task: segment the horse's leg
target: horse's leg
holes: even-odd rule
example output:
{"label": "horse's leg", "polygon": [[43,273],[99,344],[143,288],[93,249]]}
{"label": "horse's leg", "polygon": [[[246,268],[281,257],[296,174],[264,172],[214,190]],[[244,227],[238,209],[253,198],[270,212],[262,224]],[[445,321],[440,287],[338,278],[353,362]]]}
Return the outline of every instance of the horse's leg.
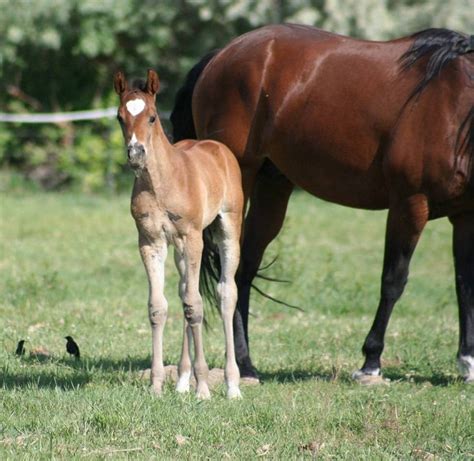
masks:
{"label": "horse's leg", "polygon": [[187,235],[183,252],[185,264],[185,283],[184,292],[182,298],[184,313],[187,323],[192,332],[194,344],[194,372],[197,383],[196,390],[197,397],[201,399],[211,398],[207,382],[209,370],[204,355],[202,334],[203,316],[203,304],[199,289],[199,277],[203,246],[202,232],[191,232]]}
{"label": "horse's leg", "polygon": [[428,218],[428,209],[427,200],[424,195],[419,194],[399,201],[391,206],[388,213],[380,301],[373,324],[367,336],[362,349],[365,356],[365,361],[362,369],[354,373],[353,378],[359,379],[366,375],[379,376],[381,365],[380,359],[384,346],[384,337],[393,307],[402,294],[408,278],[409,264],[419,238]]}
{"label": "horse's leg", "polygon": [[238,287],[238,301],[236,314],[234,318],[234,337],[237,362],[239,366],[241,377],[258,378],[249,354],[248,330],[249,301],[252,282],[256,275],[265,250],[269,243],[279,234],[285,217],[288,201],[294,186],[285,176],[278,171],[274,165],[267,160],[258,175],[253,190],[250,201],[250,206],[245,223],[244,235],[241,256],[241,262],[237,279]]}
{"label": "horse's leg", "polygon": [[464,215],[460,215],[450,219],[453,225],[453,249],[455,265],[456,282],[456,286],[459,308],[460,336],[458,356],[458,360],[459,366],[465,378],[466,382],[474,383],[474,213]]}
{"label": "horse's leg", "polygon": [[[181,356],[178,367],[178,381],[176,387],[177,392],[184,393],[189,391],[192,364],[191,363],[191,358],[192,334],[190,326],[188,324],[186,319],[184,319],[183,339],[182,346]],[[185,281],[185,262],[183,254],[179,250],[175,248],[174,254],[175,264],[178,270],[180,276],[179,287],[179,294],[181,300],[184,296],[186,284]]]}
{"label": "horse's leg", "polygon": [[237,287],[235,281],[236,272],[239,265],[241,221],[242,217],[231,213],[227,213],[220,216],[218,223],[220,224],[218,243],[221,266],[221,274],[217,289],[219,300],[219,305],[223,323],[225,338],[226,361],[225,370],[225,379],[227,387],[227,398],[240,398],[241,394],[239,388],[239,370],[236,362],[234,345],[233,330],[233,318],[237,300]]}
{"label": "horse's leg", "polygon": [[163,332],[167,317],[168,306],[167,301],[164,295],[164,271],[167,252],[167,245],[165,241],[161,241],[149,242],[140,236],[139,246],[142,259],[147,273],[149,284],[149,296],[148,303],[149,319],[152,331],[152,354],[151,373],[150,377],[152,390],[155,394],[160,395],[162,391],[162,386],[165,379],[165,372],[163,362]]}

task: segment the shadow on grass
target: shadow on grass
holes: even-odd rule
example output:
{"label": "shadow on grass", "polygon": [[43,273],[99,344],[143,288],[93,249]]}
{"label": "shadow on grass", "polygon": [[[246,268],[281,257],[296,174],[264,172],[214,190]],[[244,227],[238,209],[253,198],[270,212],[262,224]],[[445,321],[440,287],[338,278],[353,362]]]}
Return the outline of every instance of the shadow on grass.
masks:
{"label": "shadow on grass", "polygon": [[445,374],[438,372],[433,372],[429,374],[421,372],[415,369],[407,372],[402,369],[394,368],[387,368],[383,370],[384,377],[390,379],[391,382],[399,382],[421,384],[430,384],[433,386],[443,387],[463,382],[461,377],[450,374]]}
{"label": "shadow on grass", "polygon": [[263,371],[259,372],[259,377],[262,383],[269,382],[285,383],[309,381],[311,380],[332,381],[336,379],[335,374],[327,370],[310,371],[301,369],[292,369],[284,370],[285,369],[269,372]]}
{"label": "shadow on grass", "polygon": [[58,388],[64,390],[76,390],[91,381],[91,376],[87,373],[79,373],[72,376],[62,376],[55,372],[42,370],[34,370],[15,373],[4,372],[0,382],[2,387],[5,389],[32,388]]}
{"label": "shadow on grass", "polygon": [[[316,370],[292,369],[282,369],[270,372],[259,372],[259,376],[262,382],[273,382],[282,383],[301,382],[315,380],[353,385],[355,382],[352,377],[350,372],[340,370],[335,368],[331,369],[325,369],[321,368]],[[389,379],[394,385],[398,382],[403,383],[426,384],[431,384],[432,386],[443,387],[464,382],[462,378],[451,374],[444,374],[439,372],[425,373],[419,370],[412,370],[408,373],[402,369],[394,368],[385,368],[383,377]]]}
{"label": "shadow on grass", "polygon": [[26,388],[59,388],[63,390],[75,390],[89,383],[97,376],[103,377],[108,382],[123,382],[123,373],[136,373],[141,370],[149,368],[150,358],[127,357],[122,359],[116,360],[105,358],[87,358],[79,360],[64,358],[47,357],[39,359],[35,357],[25,357],[21,359],[22,368],[18,371],[7,368],[3,370],[0,379],[0,386],[7,389]]}
{"label": "shadow on grass", "polygon": [[[149,368],[151,361],[150,357],[129,357],[118,359],[102,358],[85,358],[78,361],[67,358],[50,358],[40,361],[35,358],[22,358],[23,368],[18,371],[4,369],[0,381],[0,386],[7,389],[24,388],[59,388],[65,390],[76,390],[94,380],[103,381],[110,383],[123,383],[125,374],[140,381],[139,376],[140,371]],[[335,368],[306,369],[296,368],[281,369],[273,371],[260,371],[259,376],[262,383],[293,383],[317,380],[328,382],[337,382],[341,384],[355,384],[350,372]],[[437,372],[429,374],[412,368],[409,373],[402,368],[388,367],[384,369],[384,377],[389,379],[394,385],[398,382],[420,384],[428,383],[434,386],[448,386],[462,382],[461,378]],[[51,369],[51,365],[57,369]],[[210,368],[214,365],[210,363]]]}

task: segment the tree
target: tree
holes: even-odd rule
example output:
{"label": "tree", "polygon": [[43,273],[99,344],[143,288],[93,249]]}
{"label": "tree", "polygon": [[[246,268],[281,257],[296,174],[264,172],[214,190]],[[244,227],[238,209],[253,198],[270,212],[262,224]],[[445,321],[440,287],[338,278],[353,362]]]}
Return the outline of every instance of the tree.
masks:
{"label": "tree", "polygon": [[[428,27],[436,26],[468,31],[474,29],[471,0],[139,0],[21,0],[12,5],[9,0],[0,0],[2,11],[0,18],[0,111],[23,112],[78,110],[118,104],[112,88],[112,75],[117,68],[124,69],[128,75],[144,76],[147,68],[152,67],[159,71],[162,83],[159,106],[162,110],[171,108],[176,91],[190,67],[209,50],[223,46],[232,38],[267,23],[286,21],[314,25],[332,31],[357,37],[381,40],[410,33]],[[0,125],[0,165],[18,168],[31,176],[39,177],[42,171],[45,186],[54,187],[73,182],[85,189],[101,188],[106,184],[114,185],[123,173],[125,160],[120,132],[115,121],[105,121],[57,126]]]}

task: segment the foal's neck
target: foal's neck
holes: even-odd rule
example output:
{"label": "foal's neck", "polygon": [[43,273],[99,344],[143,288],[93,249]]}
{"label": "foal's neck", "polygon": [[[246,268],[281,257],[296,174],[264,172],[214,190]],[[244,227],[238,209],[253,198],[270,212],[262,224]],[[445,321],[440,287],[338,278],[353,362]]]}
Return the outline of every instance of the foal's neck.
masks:
{"label": "foal's neck", "polygon": [[170,190],[172,181],[177,169],[176,162],[176,149],[172,146],[164,132],[162,127],[158,116],[150,140],[149,145],[146,146],[147,152],[146,167],[138,174],[137,181],[145,188],[162,197],[166,197]]}

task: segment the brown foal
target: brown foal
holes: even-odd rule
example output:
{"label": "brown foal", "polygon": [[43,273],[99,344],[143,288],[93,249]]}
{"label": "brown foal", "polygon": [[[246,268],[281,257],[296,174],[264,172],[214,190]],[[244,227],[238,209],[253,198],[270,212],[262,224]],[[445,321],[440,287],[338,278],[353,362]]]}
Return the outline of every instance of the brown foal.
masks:
{"label": "brown foal", "polygon": [[226,146],[218,142],[209,140],[199,141],[187,140],[171,145],[163,131],[156,109],[155,101],[160,79],[155,71],[149,69],[146,83],[139,82],[130,88],[122,71],[115,74],[114,87],[120,98],[118,116],[128,153],[128,161],[136,176],[131,201],[131,212],[138,230],[140,252],[149,280],[149,316],[152,332],[151,386],[154,393],[161,395],[165,374],[163,359],[163,332],[167,316],[168,305],[164,293],[164,271],[168,245],[174,245],[174,259],[180,276],[179,291],[185,317],[182,350],[178,371],[177,392],[188,392],[191,373],[191,346],[194,341],[194,372],[197,383],[197,398],[205,399],[210,397],[207,379],[209,370],[204,356],[202,335],[203,305],[199,287],[199,278],[203,246],[203,230],[211,225],[221,261],[221,273],[217,288],[217,294],[224,326],[226,353],[225,377],[228,398],[240,397],[238,369],[235,358],[232,323],[237,297],[235,275],[239,261],[243,198],[240,169],[236,158]]}

